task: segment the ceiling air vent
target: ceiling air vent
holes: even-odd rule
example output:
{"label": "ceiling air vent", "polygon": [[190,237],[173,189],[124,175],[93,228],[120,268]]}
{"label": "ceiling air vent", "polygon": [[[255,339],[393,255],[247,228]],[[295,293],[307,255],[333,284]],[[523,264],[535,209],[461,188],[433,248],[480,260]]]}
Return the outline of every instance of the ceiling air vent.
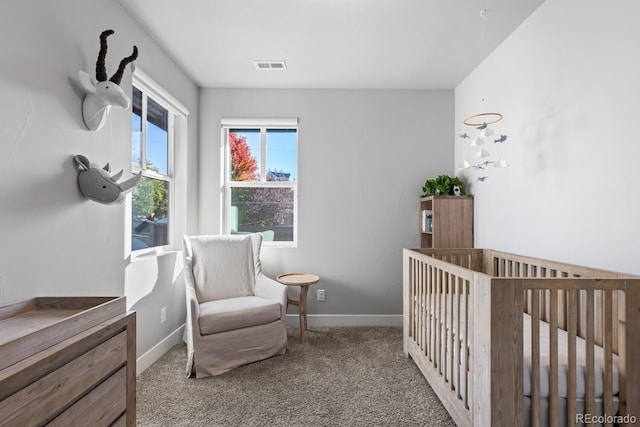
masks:
{"label": "ceiling air vent", "polygon": [[254,64],[257,70],[286,70],[286,65],[284,61],[254,61]]}

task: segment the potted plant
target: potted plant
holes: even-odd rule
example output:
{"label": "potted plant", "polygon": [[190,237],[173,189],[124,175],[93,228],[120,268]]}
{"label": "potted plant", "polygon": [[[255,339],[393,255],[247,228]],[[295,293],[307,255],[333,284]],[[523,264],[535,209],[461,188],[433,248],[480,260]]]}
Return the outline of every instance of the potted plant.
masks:
{"label": "potted plant", "polygon": [[[457,194],[462,195],[465,194],[463,181],[457,177],[450,177],[447,175],[440,175],[436,178],[427,180],[422,188],[424,194],[420,197],[434,196],[451,195]],[[454,192],[454,187],[459,187],[459,193]]]}

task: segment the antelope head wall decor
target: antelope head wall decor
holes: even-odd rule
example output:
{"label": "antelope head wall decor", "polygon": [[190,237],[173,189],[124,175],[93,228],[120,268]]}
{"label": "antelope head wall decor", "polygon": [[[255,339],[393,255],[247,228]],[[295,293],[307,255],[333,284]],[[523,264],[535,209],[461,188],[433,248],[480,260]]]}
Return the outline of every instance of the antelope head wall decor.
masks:
{"label": "antelope head wall decor", "polygon": [[100,49],[96,65],[96,77],[94,78],[84,71],[79,71],[79,80],[86,93],[83,103],[82,112],[85,124],[89,130],[95,131],[101,128],[105,123],[112,106],[124,109],[129,107],[130,100],[124,92],[119,86],[121,82],[126,66],[134,61],[138,55],[138,51],[136,46],[134,46],[132,55],[122,59],[116,72],[109,80],[107,76],[105,64],[105,59],[107,51],[107,37],[114,33],[113,29],[101,32],[100,39]]}
{"label": "antelope head wall decor", "polygon": [[73,159],[78,168],[78,185],[81,192],[84,196],[99,203],[108,204],[121,203],[124,199],[125,193],[133,188],[140,180],[142,176],[142,172],[120,183],[116,182],[124,175],[122,170],[115,174],[110,174],[111,169],[108,162],[103,168],[96,164],[90,163],[86,157],[81,155],[75,155]]}

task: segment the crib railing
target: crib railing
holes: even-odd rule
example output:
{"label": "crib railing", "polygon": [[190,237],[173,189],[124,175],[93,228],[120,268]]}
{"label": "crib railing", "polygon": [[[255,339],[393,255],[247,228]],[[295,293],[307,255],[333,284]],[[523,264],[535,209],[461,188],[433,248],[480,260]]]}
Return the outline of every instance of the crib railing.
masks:
{"label": "crib railing", "polygon": [[[485,268],[484,272],[493,277],[534,278],[616,278],[621,277],[619,273],[585,267],[569,265],[556,262],[525,257],[508,253],[486,250],[483,264]],[[587,292],[579,292],[575,307],[578,318],[577,325],[577,336],[586,339],[587,335],[587,312],[591,312],[594,317],[595,332],[594,339],[595,344],[603,347],[604,339],[605,313],[606,304],[604,290],[596,289],[593,292],[593,309],[589,310],[587,303]],[[552,304],[550,292],[542,289],[539,297],[539,314],[541,320],[550,323],[552,314],[557,315],[557,326],[564,330],[568,330],[568,312],[569,304],[566,290],[558,291],[556,304]],[[613,319],[611,331],[612,335],[612,346],[614,353],[618,355],[618,345],[619,321],[618,308],[619,292],[611,292],[611,307]],[[530,289],[525,294],[525,312],[532,315],[532,293]],[[555,312],[552,307],[556,307]]]}
{"label": "crib railing", "polygon": [[[473,313],[471,295],[471,288],[473,281],[473,271],[468,268],[482,261],[481,252],[474,254],[453,251],[438,259],[419,252],[405,250],[405,286],[404,290],[405,316],[405,329],[404,340],[405,352],[414,354],[414,360],[429,381],[437,381],[445,384],[446,393],[438,395],[459,425],[469,424],[471,420],[472,392],[472,380],[469,376],[471,355],[468,351],[472,348],[472,335]],[[461,266],[452,265],[452,261]]]}
{"label": "crib railing", "polygon": [[[640,371],[633,363],[630,355],[640,356],[640,278],[619,276],[614,273],[478,249],[404,249],[404,349],[414,360],[432,386],[437,392],[443,403],[458,425],[523,425],[526,417],[532,427],[548,421],[549,425],[575,425],[579,420],[576,405],[577,359],[585,358],[585,414],[596,414],[595,384],[598,376],[594,363],[594,349],[599,345],[604,351],[603,387],[604,415],[640,415]],[[540,338],[540,321],[548,322],[549,328],[549,369],[549,414],[558,414],[559,328],[567,331],[568,359],[566,421],[550,415],[547,421],[541,419],[540,396],[541,345]],[[531,412],[524,415],[523,364],[523,312],[531,314]],[[614,360],[616,356],[619,374],[618,412],[614,412],[613,390]],[[586,341],[584,354],[578,354],[576,344],[578,336]],[[619,421],[625,418],[609,418],[604,421]],[[627,323],[635,327],[626,329]]]}

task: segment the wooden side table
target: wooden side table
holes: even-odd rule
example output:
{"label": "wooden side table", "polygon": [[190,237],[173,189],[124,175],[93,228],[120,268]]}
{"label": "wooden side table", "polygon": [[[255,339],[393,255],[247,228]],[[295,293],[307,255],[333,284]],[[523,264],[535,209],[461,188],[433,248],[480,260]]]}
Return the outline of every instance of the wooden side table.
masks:
{"label": "wooden side table", "polygon": [[285,273],[287,274],[282,274],[277,277],[277,281],[288,286],[300,286],[300,295],[298,300],[287,298],[287,308],[289,304],[298,306],[300,318],[300,327],[301,341],[304,342],[304,334],[306,329],[307,323],[306,302],[309,286],[316,283],[320,280],[318,276],[314,274],[304,273]]}

